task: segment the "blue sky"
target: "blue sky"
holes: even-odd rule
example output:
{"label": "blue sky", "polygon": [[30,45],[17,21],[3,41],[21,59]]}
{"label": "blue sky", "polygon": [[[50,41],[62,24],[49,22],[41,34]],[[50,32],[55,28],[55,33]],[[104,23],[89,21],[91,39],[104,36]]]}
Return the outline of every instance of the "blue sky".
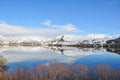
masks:
{"label": "blue sky", "polygon": [[[73,34],[83,35],[86,34],[102,34],[113,35],[120,34],[120,0],[0,0],[0,28],[2,25],[1,31],[3,31],[4,29],[2,30],[3,26],[11,26],[8,28],[8,32],[10,27],[20,27],[28,29],[32,29],[34,30],[39,29],[39,30],[48,28],[53,30],[59,30],[59,27],[63,29],[68,29],[69,27],[69,30],[65,31],[66,30],[62,30],[64,34]],[[8,36],[7,32],[1,32],[0,34],[5,35],[7,34]],[[44,24],[44,23],[48,23],[49,25]],[[16,30],[11,30],[11,32],[14,31]]]}

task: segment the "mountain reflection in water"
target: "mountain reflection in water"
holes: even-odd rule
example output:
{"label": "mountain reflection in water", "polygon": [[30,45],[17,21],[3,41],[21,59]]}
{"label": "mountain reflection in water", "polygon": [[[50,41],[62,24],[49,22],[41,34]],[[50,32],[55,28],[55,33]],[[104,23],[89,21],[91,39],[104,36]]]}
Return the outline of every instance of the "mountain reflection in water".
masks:
{"label": "mountain reflection in water", "polygon": [[48,64],[52,62],[56,62],[73,64],[87,64],[91,65],[96,64],[113,64],[111,65],[116,66],[120,65],[119,60],[120,62],[120,57],[119,55],[120,49],[117,49],[117,52],[116,49],[112,49],[98,48],[87,48],[71,47],[67,47],[63,46],[65,47],[48,46],[43,46],[37,47],[31,46],[27,47],[23,46],[25,47],[19,46],[0,46],[0,55],[4,57],[4,58],[8,60],[8,65],[11,66],[12,66],[18,63],[22,63],[30,65],[44,64]]}
{"label": "mountain reflection in water", "polygon": [[61,47],[57,46],[59,47],[55,46],[42,46],[38,47],[28,46],[27,47],[23,46],[0,46],[0,53],[1,53],[8,50],[12,49],[17,50],[18,49],[22,51],[32,52],[37,51],[41,48],[44,48],[49,49],[55,51],[57,53],[70,56],[81,55],[87,55],[88,53],[88,55],[92,53],[93,54],[94,53],[101,52],[105,53],[103,52],[110,52],[118,54],[120,54],[120,49],[116,48],[101,48],[103,47],[99,48],[86,48],[72,47],[67,47],[65,46]]}

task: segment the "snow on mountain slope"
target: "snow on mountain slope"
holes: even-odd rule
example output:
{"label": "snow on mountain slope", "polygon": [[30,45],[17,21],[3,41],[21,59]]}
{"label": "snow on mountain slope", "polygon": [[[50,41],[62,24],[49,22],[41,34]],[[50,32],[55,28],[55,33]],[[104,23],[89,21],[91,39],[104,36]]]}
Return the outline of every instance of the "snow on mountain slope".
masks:
{"label": "snow on mountain slope", "polygon": [[34,37],[28,38],[15,38],[17,39],[11,38],[12,39],[8,38],[5,37],[1,36],[0,37],[0,44],[5,44],[14,43],[29,42],[40,42],[44,45],[47,45],[52,44],[50,45],[54,44],[67,45],[80,44],[80,43],[87,44],[96,44],[94,43],[104,44],[106,41],[107,40],[111,39],[111,37],[107,35],[101,34],[92,34],[83,36],[77,35],[66,35],[60,36],[53,38],[43,41],[42,41],[38,38]]}
{"label": "snow on mountain slope", "polygon": [[9,44],[12,40],[7,38],[0,35],[0,44]]}
{"label": "snow on mountain slope", "polygon": [[13,40],[17,43],[26,42],[40,42],[40,40],[38,39],[33,39],[35,38],[31,39],[23,38],[21,39],[15,39]]}
{"label": "snow on mountain slope", "polygon": [[44,40],[44,44],[56,44],[69,45],[81,43],[88,44],[96,44],[94,43],[104,44],[106,41],[107,40],[111,39],[112,37],[107,35],[99,34],[91,34],[89,35],[84,36],[74,35],[67,35],[59,36],[55,38],[49,39],[45,41]]}
{"label": "snow on mountain slope", "polygon": [[83,36],[75,35],[63,35],[65,36],[64,39],[64,40],[69,41],[73,41],[84,40],[97,39],[110,39],[111,37],[112,36],[108,36],[103,34],[92,34]]}
{"label": "snow on mountain slope", "polygon": [[28,42],[40,42],[40,39],[38,38],[32,37],[34,38],[7,38],[0,35],[0,44],[4,44],[15,43]]}

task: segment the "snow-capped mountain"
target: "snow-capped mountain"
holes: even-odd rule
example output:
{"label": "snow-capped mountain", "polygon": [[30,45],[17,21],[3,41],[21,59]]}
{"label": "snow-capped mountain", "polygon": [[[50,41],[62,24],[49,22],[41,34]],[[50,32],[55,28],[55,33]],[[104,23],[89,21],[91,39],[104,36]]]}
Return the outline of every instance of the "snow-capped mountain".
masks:
{"label": "snow-capped mountain", "polygon": [[16,43],[22,43],[22,42],[26,43],[27,42],[40,42],[40,40],[35,38],[30,39],[32,38],[8,38],[0,35],[0,44],[5,44],[14,43],[18,44]]}
{"label": "snow-capped mountain", "polygon": [[8,44],[12,42],[13,42],[13,40],[2,36],[0,34],[0,44]]}
{"label": "snow-capped mountain", "polygon": [[29,38],[31,39],[27,38],[22,38],[18,39],[20,38],[16,39],[12,38],[8,38],[1,36],[0,37],[0,44],[5,44],[14,43],[18,44],[16,43],[23,43],[21,42],[27,43],[25,42],[33,43],[33,42],[37,43],[41,43],[43,45],[73,45],[88,44],[101,44],[101,45],[106,43],[107,40],[111,39],[111,37],[106,35],[100,34],[96,35],[95,33],[95,35],[91,34],[91,35],[82,36],[76,35],[64,35],[53,38],[46,40],[42,41],[38,38]]}
{"label": "snow-capped mountain", "polygon": [[37,39],[32,38],[34,39],[24,38],[21,39],[17,38],[19,39],[15,39],[13,40],[17,43],[28,42],[41,42],[39,41],[41,40]]}
{"label": "snow-capped mountain", "polygon": [[70,45],[83,44],[101,44],[101,45],[106,43],[107,40],[111,39],[111,37],[106,35],[101,35],[103,34],[99,35],[88,35],[84,36],[72,35],[67,35],[59,36],[55,38],[49,39],[43,42],[44,45]]}

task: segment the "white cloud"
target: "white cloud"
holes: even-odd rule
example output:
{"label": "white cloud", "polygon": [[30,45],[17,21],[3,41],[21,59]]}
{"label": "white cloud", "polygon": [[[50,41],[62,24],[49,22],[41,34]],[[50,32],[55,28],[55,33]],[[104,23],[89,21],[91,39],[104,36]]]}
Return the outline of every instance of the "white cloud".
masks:
{"label": "white cloud", "polygon": [[47,26],[51,26],[52,21],[48,19],[41,24],[43,24]]}
{"label": "white cloud", "polygon": [[81,32],[82,32],[82,31],[78,29],[75,25],[71,24],[60,25],[52,24],[52,21],[48,19],[41,24],[44,24],[46,26],[53,28],[54,28],[65,31],[69,31],[72,32],[70,31],[75,32],[79,32],[77,31]]}
{"label": "white cloud", "polygon": [[88,34],[87,36],[91,38],[111,38],[113,37],[106,34]]}
{"label": "white cloud", "polygon": [[120,37],[120,33],[116,34],[112,37],[116,38]]}
{"label": "white cloud", "polygon": [[34,27],[32,28],[25,27],[23,26],[12,25],[5,23],[1,23],[5,21],[1,21],[0,26],[0,35],[2,35],[8,37],[16,38],[20,38],[24,39],[22,38],[26,39],[24,38],[28,38],[32,39],[30,38],[38,39],[38,38],[42,40],[47,39],[49,38],[58,36],[63,35],[69,33],[74,33],[76,30],[76,32],[80,30],[76,28],[75,25],[71,24],[61,25],[56,25],[50,24],[53,22],[49,20],[46,21],[42,23],[47,26],[49,26],[45,28],[41,28],[35,29]]}
{"label": "white cloud", "polygon": [[6,24],[6,21],[2,20],[0,20],[0,24]]}
{"label": "white cloud", "polygon": [[69,31],[78,31],[80,30],[76,28],[75,25],[71,24],[69,24],[61,26],[61,29]]}
{"label": "white cloud", "polygon": [[[47,26],[46,28],[39,28],[37,29],[33,27],[31,28],[26,27],[22,26],[11,25],[6,23],[6,22],[1,20],[0,27],[0,35],[2,35],[6,37],[14,38],[15,39],[20,39],[24,40],[28,39],[37,40],[43,40],[55,37],[62,35],[69,34],[73,34],[77,32],[79,32],[86,33],[84,32],[83,31],[78,29],[75,25],[71,24],[67,24],[59,25],[52,24],[52,21],[48,20],[47,20],[44,22],[42,22],[47,24],[43,24]],[[109,35],[101,34],[87,34],[89,35],[88,37],[90,36],[91,38],[91,36],[99,38],[100,37],[104,37]]]}

